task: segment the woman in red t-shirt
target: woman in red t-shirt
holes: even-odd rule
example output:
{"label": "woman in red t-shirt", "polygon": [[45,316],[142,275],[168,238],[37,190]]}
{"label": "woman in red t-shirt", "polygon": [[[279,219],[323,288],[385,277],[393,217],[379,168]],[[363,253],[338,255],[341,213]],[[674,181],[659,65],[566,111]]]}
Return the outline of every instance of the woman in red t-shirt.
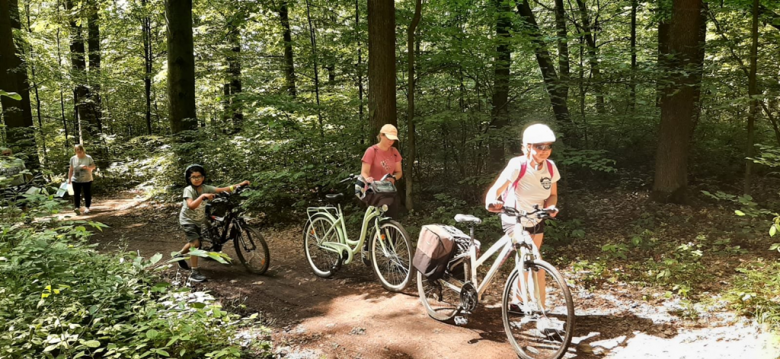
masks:
{"label": "woman in red t-shirt", "polygon": [[[381,128],[378,137],[378,143],[368,148],[362,158],[361,176],[364,178],[366,183],[370,183],[376,180],[380,180],[386,175],[390,175],[385,179],[395,184],[403,176],[402,165],[402,158],[397,149],[393,146],[394,142],[398,140],[398,132],[396,127],[390,124],[386,124]],[[390,205],[388,204],[389,209],[385,214],[391,218],[396,216],[400,204],[397,195]]]}

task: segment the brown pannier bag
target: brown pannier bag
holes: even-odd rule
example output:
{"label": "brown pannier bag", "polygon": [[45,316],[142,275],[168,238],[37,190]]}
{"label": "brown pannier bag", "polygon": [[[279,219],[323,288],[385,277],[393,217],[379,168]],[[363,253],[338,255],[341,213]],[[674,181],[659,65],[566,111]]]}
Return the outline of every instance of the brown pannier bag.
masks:
{"label": "brown pannier bag", "polygon": [[425,277],[430,280],[437,280],[442,277],[447,267],[449,261],[455,252],[455,239],[459,237],[462,238],[469,238],[465,234],[456,227],[441,225],[424,225],[421,230],[413,262],[414,267]]}

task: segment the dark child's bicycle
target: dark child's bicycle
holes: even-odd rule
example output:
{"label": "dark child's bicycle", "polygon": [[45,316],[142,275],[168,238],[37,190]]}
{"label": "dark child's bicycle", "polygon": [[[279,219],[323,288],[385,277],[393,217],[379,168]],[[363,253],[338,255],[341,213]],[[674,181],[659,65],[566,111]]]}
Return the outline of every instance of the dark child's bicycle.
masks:
{"label": "dark child's bicycle", "polygon": [[214,199],[208,202],[206,209],[208,222],[209,220],[208,236],[202,240],[202,250],[209,252],[221,252],[226,243],[232,240],[236,256],[249,272],[255,274],[262,274],[267,271],[270,261],[270,255],[267,243],[260,232],[247,224],[247,219],[244,215],[244,210],[241,205],[242,199],[240,195],[247,187],[238,187],[233,193],[225,192],[216,195]]}

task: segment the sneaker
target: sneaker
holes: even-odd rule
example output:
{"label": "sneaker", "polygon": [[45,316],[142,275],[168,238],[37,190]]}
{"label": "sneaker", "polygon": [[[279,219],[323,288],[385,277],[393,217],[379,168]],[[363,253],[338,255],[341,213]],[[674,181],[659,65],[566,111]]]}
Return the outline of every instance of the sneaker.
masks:
{"label": "sneaker", "polygon": [[193,270],[189,278],[190,281],[195,282],[203,282],[207,280],[206,276],[202,275],[199,271],[200,270]]}
{"label": "sneaker", "polygon": [[81,213],[80,208],[74,208],[74,211],[76,215],[80,215]]}
{"label": "sneaker", "polygon": [[[178,261],[177,262],[180,268],[186,270],[190,270],[190,267],[186,260],[183,259]],[[185,256],[180,253],[176,253],[178,254],[174,255],[174,258],[185,258],[183,257]]]}
{"label": "sneaker", "polygon": [[561,335],[563,332],[563,324],[561,321],[554,318],[551,319],[547,317],[542,317],[537,320],[536,325],[537,330],[542,333],[548,336]]}
{"label": "sneaker", "polygon": [[521,307],[521,303],[519,302],[511,302],[508,307],[508,312],[512,314],[519,315],[525,315]]}
{"label": "sneaker", "polygon": [[84,214],[88,214],[90,213],[90,209],[89,208],[85,208],[83,212]]}

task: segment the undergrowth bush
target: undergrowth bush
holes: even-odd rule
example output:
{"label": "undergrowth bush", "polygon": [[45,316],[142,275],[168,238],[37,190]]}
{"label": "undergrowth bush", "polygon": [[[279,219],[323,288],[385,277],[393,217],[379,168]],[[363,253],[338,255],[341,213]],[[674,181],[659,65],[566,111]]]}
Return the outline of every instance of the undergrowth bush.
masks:
{"label": "undergrowth bush", "polygon": [[[99,228],[104,226],[95,222],[40,220],[24,226],[12,212],[0,219],[0,358],[161,358],[165,357],[188,358],[235,358],[253,355],[265,356],[271,345],[261,340],[240,343],[236,336],[243,327],[255,327],[255,317],[241,318],[224,310],[203,292],[192,292],[187,288],[173,288],[156,274],[166,266],[157,265],[163,255],[158,254],[148,260],[131,253],[100,254],[87,241],[89,233],[87,226]],[[59,204],[49,197],[47,207],[37,206],[31,209],[33,214],[46,208],[56,213]]]}
{"label": "undergrowth bush", "polygon": [[730,303],[730,307],[741,314],[755,317],[759,322],[768,324],[770,328],[776,331],[780,330],[780,293],[780,263],[759,260],[737,268],[738,274],[734,276],[732,286],[725,291],[724,298]]}

